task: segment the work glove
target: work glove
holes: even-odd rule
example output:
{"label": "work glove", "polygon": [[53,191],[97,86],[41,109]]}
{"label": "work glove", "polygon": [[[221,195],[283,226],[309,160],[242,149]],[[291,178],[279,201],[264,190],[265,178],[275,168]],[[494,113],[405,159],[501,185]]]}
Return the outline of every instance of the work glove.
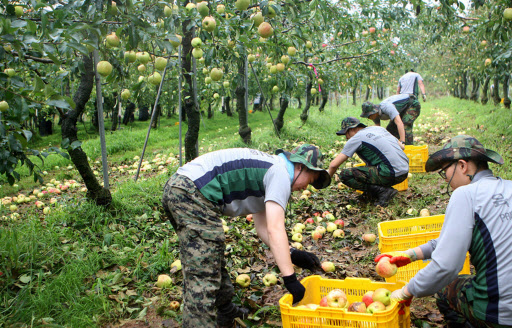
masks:
{"label": "work glove", "polygon": [[314,271],[321,268],[321,264],[319,259],[315,254],[305,251],[298,250],[294,248],[291,248],[290,251],[291,260],[293,264],[301,268],[311,270],[309,271]]}
{"label": "work glove", "polygon": [[386,257],[390,258],[390,263],[394,264],[398,267],[401,267],[406,265],[412,262],[417,260],[415,254],[409,254],[409,250],[405,252],[397,251],[384,253],[375,257],[374,261],[377,263],[378,262],[384,257]]}
{"label": "work glove", "polygon": [[423,101],[426,102],[427,99],[426,94],[423,94],[422,97],[423,97]]}
{"label": "work glove", "polygon": [[295,273],[291,275],[283,277],[284,284],[287,290],[292,294],[293,298],[293,305],[294,305],[302,300],[305,294],[305,287],[298,281]]}
{"label": "work glove", "polygon": [[403,288],[399,289],[396,290],[391,293],[390,298],[393,302],[393,300],[401,304],[405,304],[406,306],[410,306],[413,296],[408,296],[405,292],[404,290],[405,286]]}

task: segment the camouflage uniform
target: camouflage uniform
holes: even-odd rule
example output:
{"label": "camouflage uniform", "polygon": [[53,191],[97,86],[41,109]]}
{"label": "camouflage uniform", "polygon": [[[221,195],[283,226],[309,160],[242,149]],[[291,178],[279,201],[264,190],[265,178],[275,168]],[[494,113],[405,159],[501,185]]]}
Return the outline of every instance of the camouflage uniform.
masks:
{"label": "camouflage uniform", "polygon": [[[405,133],[405,145],[413,145],[413,125],[415,120],[419,117],[421,110],[421,106],[419,101],[416,97],[411,95],[409,105],[406,109],[402,109],[396,108],[400,112],[400,116],[404,125]],[[386,128],[390,133],[398,139],[399,137],[398,129],[394,121],[390,121]]]}
{"label": "camouflage uniform", "polygon": [[346,185],[352,188],[363,191],[368,191],[368,185],[377,185],[385,187],[391,187],[396,184],[403,182],[407,178],[407,174],[395,177],[393,176],[384,176],[379,174],[378,167],[374,166],[362,166],[358,167],[343,169],[339,175],[340,180]]}
{"label": "camouflage uniform", "polygon": [[[207,200],[199,191],[191,180],[182,175],[174,174],[164,187],[163,200],[164,209],[177,233],[179,238],[182,266],[184,278],[184,296],[183,327],[215,327],[217,308],[230,304],[235,291],[225,268],[226,262],[224,255],[225,243],[225,237],[220,216],[222,215],[220,207]],[[208,314],[206,320],[204,313]]]}
{"label": "camouflage uniform", "polygon": [[473,310],[472,302],[466,297],[466,290],[473,288],[472,281],[475,277],[471,275],[459,275],[459,277],[435,295],[437,305],[441,313],[443,314],[449,328],[461,327],[468,327],[467,322],[468,322],[475,327],[487,327],[491,328],[510,327],[505,325],[495,324],[481,320],[475,317]]}

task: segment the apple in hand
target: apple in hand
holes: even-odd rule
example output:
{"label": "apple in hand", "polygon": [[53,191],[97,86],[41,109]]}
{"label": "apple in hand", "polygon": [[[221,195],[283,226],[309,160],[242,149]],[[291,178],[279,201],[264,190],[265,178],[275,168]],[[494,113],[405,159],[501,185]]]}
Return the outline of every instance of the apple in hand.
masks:
{"label": "apple in hand", "polygon": [[249,275],[247,274],[241,274],[237,276],[236,281],[241,287],[247,287],[250,285],[251,279]]}
{"label": "apple in hand", "polygon": [[165,274],[163,274],[158,276],[157,281],[155,284],[157,287],[162,288],[170,287],[172,283],[172,278],[169,276]]}
{"label": "apple in hand", "polygon": [[354,302],[350,304],[347,310],[347,311],[352,312],[366,313],[367,308],[365,303],[363,302]]}
{"label": "apple in hand", "polygon": [[389,305],[391,302],[391,297],[390,299],[391,293],[391,291],[385,288],[379,288],[374,291],[373,295],[372,299],[373,297],[374,302],[379,302],[383,304],[385,306]]}
{"label": "apple in hand", "polygon": [[366,312],[372,314],[378,311],[384,311],[386,308],[386,306],[382,303],[378,301],[374,301],[376,302],[371,303],[367,308]]}
{"label": "apple in hand", "polygon": [[264,285],[268,287],[268,286],[272,286],[276,284],[277,282],[277,278],[273,273],[269,273],[265,275],[262,280],[263,280]]}
{"label": "apple in hand", "polygon": [[362,301],[366,304],[367,308],[372,302],[373,304],[373,297],[374,291],[367,291],[363,296]]}
{"label": "apple in hand", "polygon": [[398,266],[397,268],[396,264],[390,263],[390,259],[388,257],[384,257],[379,260],[379,261],[376,266],[376,271],[378,275],[382,277],[387,278],[394,276],[397,272]]}
{"label": "apple in hand", "polygon": [[326,261],[321,264],[322,269],[326,272],[333,272],[335,271],[335,267],[334,263],[329,261]]}
{"label": "apple in hand", "polygon": [[329,292],[326,296],[327,304],[329,307],[340,308],[345,308],[348,304],[347,297],[345,293],[340,289],[334,289]]}

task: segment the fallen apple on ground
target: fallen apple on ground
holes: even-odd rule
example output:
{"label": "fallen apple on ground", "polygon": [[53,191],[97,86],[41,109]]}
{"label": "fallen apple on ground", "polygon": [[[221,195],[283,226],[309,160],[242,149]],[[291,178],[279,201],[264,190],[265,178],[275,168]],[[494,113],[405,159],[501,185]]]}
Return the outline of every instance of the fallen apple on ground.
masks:
{"label": "fallen apple on ground", "polygon": [[273,273],[269,273],[265,275],[262,280],[263,280],[264,285],[268,287],[268,286],[272,286],[276,284],[277,282],[277,278]]}
{"label": "fallen apple on ground", "polygon": [[365,242],[370,244],[375,242],[376,238],[376,235],[374,234],[369,233],[367,234],[363,234],[362,238]]}
{"label": "fallen apple on ground", "polygon": [[155,284],[157,287],[162,288],[166,288],[171,286],[172,284],[172,278],[169,276],[165,274],[163,274],[158,276],[157,281]]}
{"label": "fallen apple on ground", "polygon": [[241,274],[237,276],[236,281],[241,287],[247,287],[250,285],[251,279],[249,275],[247,274]]}
{"label": "fallen apple on ground", "polygon": [[335,267],[334,263],[329,261],[326,261],[322,263],[321,264],[322,269],[326,272],[333,272],[335,271]]}

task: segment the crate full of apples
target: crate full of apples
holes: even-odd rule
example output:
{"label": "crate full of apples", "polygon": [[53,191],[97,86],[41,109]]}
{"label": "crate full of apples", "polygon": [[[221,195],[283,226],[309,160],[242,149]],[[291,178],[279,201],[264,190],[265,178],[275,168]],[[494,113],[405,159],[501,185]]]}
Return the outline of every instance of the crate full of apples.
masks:
{"label": "crate full of apples", "polygon": [[360,327],[371,328],[400,327],[410,327],[410,312],[409,308],[395,302],[391,302],[390,297],[391,292],[404,286],[404,282],[391,283],[377,282],[364,278],[347,278],[343,280],[322,278],[321,276],[308,276],[301,281],[306,289],[306,294],[303,300],[298,304],[292,305],[293,298],[291,294],[284,295],[279,301],[283,327],[288,328],[309,328]]}

